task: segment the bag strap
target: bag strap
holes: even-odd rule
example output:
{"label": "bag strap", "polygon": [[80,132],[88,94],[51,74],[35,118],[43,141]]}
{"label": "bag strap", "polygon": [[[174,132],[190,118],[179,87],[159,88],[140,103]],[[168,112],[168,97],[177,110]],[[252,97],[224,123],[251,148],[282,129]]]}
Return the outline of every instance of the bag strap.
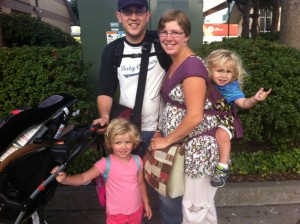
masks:
{"label": "bag strap", "polygon": [[103,177],[105,183],[108,177],[108,173],[110,168],[110,157],[108,157],[110,156],[106,157],[106,168],[104,174],[103,172]]}
{"label": "bag strap", "polygon": [[139,75],[137,90],[135,102],[135,106],[134,106],[131,119],[134,124],[139,128],[140,128],[141,124],[141,116],[143,101],[144,97],[147,74],[148,69],[149,59],[152,43],[151,36],[149,39],[149,36],[145,36],[145,38],[142,44],[142,50],[141,63]]}
{"label": "bag strap", "polygon": [[[110,157],[108,157],[110,156],[106,157],[106,167],[104,172],[102,176],[104,178],[102,179],[100,174],[96,179],[96,184],[98,188],[99,186],[99,188],[106,183],[107,179],[108,179],[108,175],[110,167]],[[103,182],[104,180],[104,184]]]}
{"label": "bag strap", "polygon": [[117,71],[117,70],[121,63],[123,56],[124,58],[123,54],[124,46],[125,37],[121,37],[123,38],[119,38],[116,40],[117,42],[116,46],[114,50],[113,61],[113,65],[116,73]]}
{"label": "bag strap", "polygon": [[140,160],[139,160],[137,155],[133,154],[132,155],[138,167],[138,173],[140,171],[141,167]]}
{"label": "bag strap", "polygon": [[[158,34],[158,32],[156,31],[147,30],[146,32],[146,36],[145,37],[150,39],[153,44],[154,44],[155,52],[150,53],[150,56],[157,56],[159,62],[162,68],[166,71],[167,71],[172,62],[171,57],[165,53],[165,52],[161,46]],[[122,59],[123,58],[128,57],[133,58],[137,58],[141,57],[141,54],[123,54],[125,37],[121,37],[116,40],[117,42],[115,49],[114,48],[113,64],[115,71],[116,72],[121,63]]]}
{"label": "bag strap", "polygon": [[[155,52],[153,55],[156,55],[159,62],[159,63],[164,70],[167,71],[172,63],[171,57],[168,55],[166,53],[163,49],[160,43],[158,32],[155,30],[147,30],[146,36],[147,35],[151,36],[153,44],[154,44]],[[152,55],[152,53],[150,54]]]}
{"label": "bag strap", "polygon": [[[114,51],[113,63],[115,72],[117,73],[117,70],[121,63],[123,57],[131,57],[135,58],[137,57],[141,57],[141,64],[138,83],[136,96],[135,105],[132,113],[131,120],[139,129],[141,126],[141,116],[142,108],[144,97],[145,86],[147,78],[147,73],[150,55],[157,55],[159,62],[164,69],[167,70],[171,63],[171,58],[167,56],[167,55],[163,50],[160,44],[158,35],[157,31],[151,31],[147,30],[142,45],[142,54],[136,54],[124,55],[123,53],[125,37],[119,38]],[[150,53],[153,42],[155,50],[155,53]]]}

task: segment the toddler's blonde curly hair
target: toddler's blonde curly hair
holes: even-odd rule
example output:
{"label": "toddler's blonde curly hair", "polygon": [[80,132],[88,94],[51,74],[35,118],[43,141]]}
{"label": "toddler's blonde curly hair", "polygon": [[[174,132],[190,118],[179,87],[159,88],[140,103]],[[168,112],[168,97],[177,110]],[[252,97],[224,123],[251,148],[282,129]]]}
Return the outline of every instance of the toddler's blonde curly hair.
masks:
{"label": "toddler's blonde curly hair", "polygon": [[210,53],[206,59],[206,64],[208,71],[210,77],[212,73],[212,69],[217,66],[221,66],[222,68],[226,70],[226,64],[228,67],[228,64],[232,65],[233,69],[233,81],[239,80],[238,81],[240,88],[243,88],[244,78],[248,75],[243,66],[243,63],[240,57],[233,51],[232,51],[225,49],[218,49]]}

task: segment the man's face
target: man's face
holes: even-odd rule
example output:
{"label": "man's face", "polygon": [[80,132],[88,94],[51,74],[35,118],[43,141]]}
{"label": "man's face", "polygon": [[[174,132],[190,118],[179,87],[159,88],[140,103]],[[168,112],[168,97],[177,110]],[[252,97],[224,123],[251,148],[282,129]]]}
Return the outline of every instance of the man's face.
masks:
{"label": "man's face", "polygon": [[122,25],[126,33],[126,39],[131,43],[139,43],[143,40],[146,29],[146,25],[150,18],[150,12],[144,7],[131,5],[121,10],[116,13],[118,20]]}

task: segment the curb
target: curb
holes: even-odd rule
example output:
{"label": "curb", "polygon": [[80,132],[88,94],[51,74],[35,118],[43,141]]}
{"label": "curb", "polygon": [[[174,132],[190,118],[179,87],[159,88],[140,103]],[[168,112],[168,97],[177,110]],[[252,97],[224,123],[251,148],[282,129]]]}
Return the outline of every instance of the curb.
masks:
{"label": "curb", "polygon": [[[278,182],[274,181],[270,182],[260,182],[238,183],[228,183],[222,188],[218,189],[215,199],[216,207],[245,206],[252,205],[250,206],[260,205],[293,204],[300,203],[300,181],[282,181]],[[97,193],[94,185],[90,184],[91,185],[77,187],[63,186],[59,186],[56,191],[55,196],[48,202],[46,209],[49,210],[68,210],[72,209],[77,210],[84,209],[82,210],[88,209],[92,210],[103,209],[99,204]],[[154,199],[157,197],[150,195],[154,193],[150,191],[149,194],[149,199]],[[152,203],[153,208],[157,208],[157,203],[155,199]]]}
{"label": "curb", "polygon": [[284,181],[276,182],[278,181],[262,182],[234,183],[230,183],[226,184],[224,188],[220,188],[217,192],[215,199],[216,203],[216,206],[222,207],[223,206],[237,206],[260,205],[293,204],[300,203],[300,181]]}

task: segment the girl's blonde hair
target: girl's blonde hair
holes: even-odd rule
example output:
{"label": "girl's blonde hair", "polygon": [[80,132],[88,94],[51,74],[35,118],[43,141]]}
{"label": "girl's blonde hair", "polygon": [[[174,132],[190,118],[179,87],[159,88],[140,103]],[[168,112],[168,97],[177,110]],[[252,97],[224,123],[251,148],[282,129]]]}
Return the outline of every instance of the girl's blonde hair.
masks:
{"label": "girl's blonde hair", "polygon": [[233,51],[232,51],[225,49],[219,49],[210,53],[206,59],[206,63],[209,74],[210,77],[212,73],[212,69],[217,66],[221,66],[222,68],[226,70],[226,65],[231,64],[233,68],[233,81],[239,80],[238,81],[238,82],[241,88],[243,87],[244,78],[248,75],[243,67],[243,63],[240,57]]}
{"label": "girl's blonde hair", "polygon": [[112,120],[108,126],[105,133],[105,144],[109,150],[110,149],[112,148],[113,141],[117,135],[121,135],[129,133],[131,139],[133,143],[133,149],[134,149],[138,146],[141,141],[140,135],[135,125],[124,119],[120,118],[116,118]]}

